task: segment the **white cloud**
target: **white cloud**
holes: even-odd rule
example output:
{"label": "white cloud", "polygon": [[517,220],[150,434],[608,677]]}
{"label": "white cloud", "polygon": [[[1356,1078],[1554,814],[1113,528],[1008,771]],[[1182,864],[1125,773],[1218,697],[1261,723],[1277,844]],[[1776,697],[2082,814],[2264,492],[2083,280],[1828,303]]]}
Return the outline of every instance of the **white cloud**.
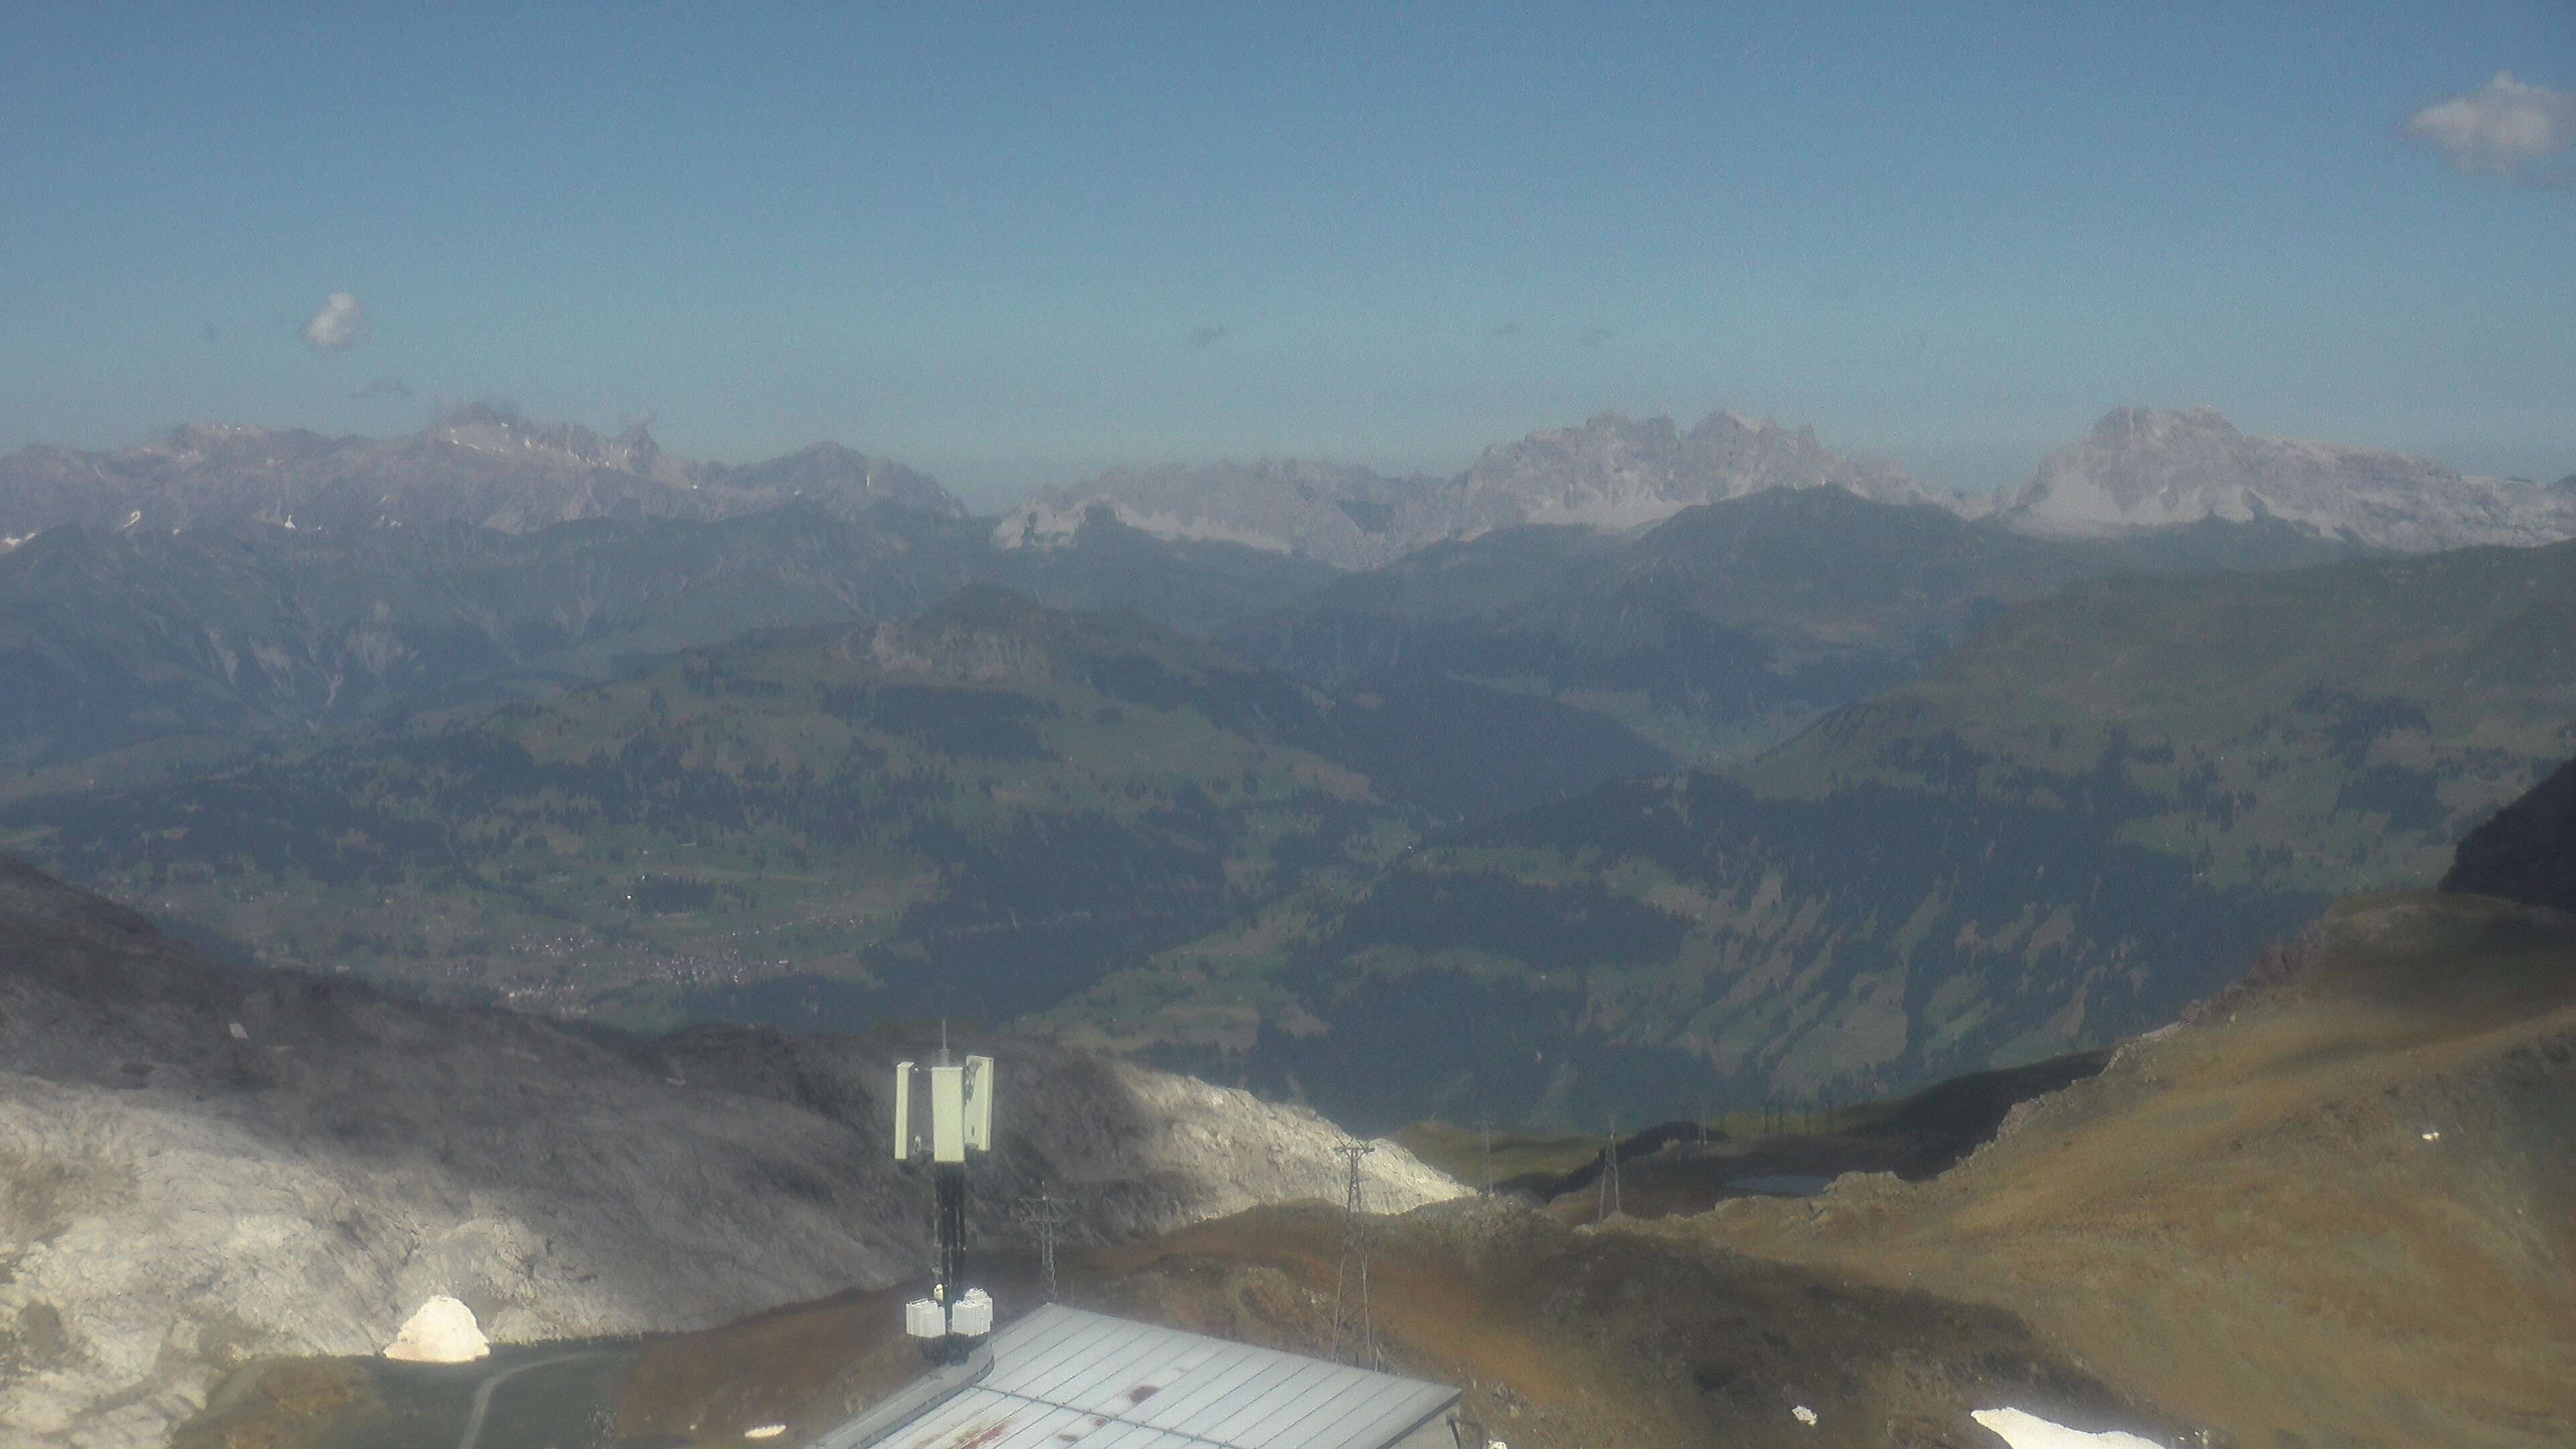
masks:
{"label": "white cloud", "polygon": [[2576,93],[2521,81],[2501,71],[2485,87],[2429,104],[2406,119],[2403,134],[2436,148],[2455,169],[2465,174],[2494,176],[2552,185],[2568,185],[2567,170],[2543,167],[2549,158],[2576,148]]}
{"label": "white cloud", "polygon": [[365,340],[369,330],[365,307],[354,294],[344,291],[331,294],[321,309],[304,324],[301,333],[303,340],[317,352],[331,354],[341,352]]}

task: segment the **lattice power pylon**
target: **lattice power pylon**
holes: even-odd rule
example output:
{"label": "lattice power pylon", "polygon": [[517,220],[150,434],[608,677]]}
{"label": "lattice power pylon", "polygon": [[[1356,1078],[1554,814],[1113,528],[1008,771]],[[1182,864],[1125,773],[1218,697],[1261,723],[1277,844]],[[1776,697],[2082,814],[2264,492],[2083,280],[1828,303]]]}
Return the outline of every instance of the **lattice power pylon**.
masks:
{"label": "lattice power pylon", "polygon": [[1347,1342],[1354,1355],[1349,1361],[1374,1368],[1383,1367],[1374,1332],[1369,1289],[1369,1264],[1365,1228],[1366,1214],[1363,1159],[1375,1149],[1370,1143],[1346,1143],[1335,1149],[1346,1161],[1344,1217],[1341,1257],[1337,1275],[1331,1339],[1326,1356],[1342,1361]]}
{"label": "lattice power pylon", "polygon": [[1609,1120],[1604,1144],[1595,1221],[1606,1221],[1608,1217],[1622,1212],[1618,1148],[1615,1117]]}
{"label": "lattice power pylon", "polygon": [[1058,1291],[1056,1245],[1069,1219],[1064,1201],[1052,1198],[1050,1190],[1042,1187],[1038,1195],[1021,1199],[1019,1203],[1021,1214],[1038,1244],[1043,1301],[1051,1303],[1057,1301]]}

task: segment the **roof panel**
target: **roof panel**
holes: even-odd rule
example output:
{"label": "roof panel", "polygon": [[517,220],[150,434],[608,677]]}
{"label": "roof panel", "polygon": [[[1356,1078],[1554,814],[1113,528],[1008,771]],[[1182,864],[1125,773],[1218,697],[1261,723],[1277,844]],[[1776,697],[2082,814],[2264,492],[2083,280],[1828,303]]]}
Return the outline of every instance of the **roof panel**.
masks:
{"label": "roof panel", "polygon": [[1186,1431],[1197,1415],[1210,1411],[1238,1392],[1247,1383],[1270,1371],[1271,1357],[1269,1351],[1238,1344],[1224,1344],[1223,1349],[1198,1367],[1185,1383],[1177,1384],[1140,1409],[1139,1419],[1160,1428]]}
{"label": "roof panel", "polygon": [[1148,1325],[1122,1324],[1113,1329],[1097,1328],[1090,1324],[1074,1323],[1042,1349],[1023,1358],[1016,1349],[1008,1362],[997,1350],[995,1372],[986,1382],[997,1390],[1053,1400],[1083,1381],[1097,1376],[1107,1364],[1132,1351],[1140,1351],[1151,1341]]}
{"label": "roof panel", "polygon": [[1278,1425],[1274,1442],[1293,1442],[1305,1449],[1379,1449],[1441,1409],[1456,1396],[1452,1391],[1420,1382],[1388,1377],[1363,1385],[1355,1392],[1321,1405],[1304,1419]]}
{"label": "roof panel", "polygon": [[1373,1378],[1337,1376],[1309,1393],[1293,1398],[1286,1405],[1270,1413],[1249,1431],[1237,1435],[1251,1445],[1266,1446],[1275,1443],[1311,1443],[1322,1430],[1364,1411],[1368,1403],[1390,1387],[1401,1393],[1402,1386]]}
{"label": "roof panel", "polygon": [[1454,1401],[1455,1390],[1322,1360],[1050,1305],[1006,1325],[991,1341],[993,1368],[983,1381],[882,1440],[877,1449],[1350,1449],[1381,1449]]}
{"label": "roof panel", "polygon": [[1312,1396],[1331,1395],[1347,1387],[1345,1375],[1363,1372],[1327,1361],[1291,1358],[1277,1372],[1264,1378],[1260,1392],[1202,1430],[1201,1436],[1221,1443],[1245,1445],[1248,1449],[1273,1442],[1259,1431],[1274,1418],[1287,1413],[1293,1405]]}

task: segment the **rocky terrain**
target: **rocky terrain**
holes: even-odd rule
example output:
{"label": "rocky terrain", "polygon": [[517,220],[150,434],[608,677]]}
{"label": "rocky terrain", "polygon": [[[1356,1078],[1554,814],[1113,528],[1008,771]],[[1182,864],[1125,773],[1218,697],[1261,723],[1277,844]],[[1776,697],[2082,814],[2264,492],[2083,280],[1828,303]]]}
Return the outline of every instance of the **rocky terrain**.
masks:
{"label": "rocky terrain", "polygon": [[2387,450],[2244,435],[2213,408],[2121,408],[2106,414],[2086,438],[2050,454],[2020,490],[1988,499],[1926,487],[1890,463],[1826,449],[1812,432],[1719,411],[1684,432],[1670,419],[1599,415],[1579,427],[1542,430],[1488,450],[1459,476],[1388,478],[1362,469],[1298,462],[1113,471],[1082,485],[1042,490],[1005,517],[992,536],[1004,548],[1053,546],[1072,536],[1096,509],[1161,538],[1225,540],[1356,570],[1375,569],[1429,546],[1521,526],[1575,526],[1611,533],[1633,533],[1691,507],[1782,489],[1835,486],[1883,504],[1928,505],[2017,532],[2056,537],[2098,537],[2202,523],[2285,524],[2305,535],[2375,549],[2417,553],[2487,544],[2527,546],[2576,536],[2576,478],[2550,483],[2462,475],[2433,461]]}
{"label": "rocky terrain", "polygon": [[[536,1018],[409,1004],[341,979],[239,968],[174,943],[128,912],[0,860],[0,1419],[11,1445],[153,1446],[198,1408],[218,1371],[256,1355],[373,1353],[427,1296],[452,1293],[502,1342],[709,1325],[777,1304],[904,1280],[924,1262],[927,1192],[890,1162],[884,1085],[893,1061],[932,1044],[922,1037],[806,1038],[720,1027],[653,1040],[571,1030]],[[1192,1081],[1107,1063],[1023,1039],[977,1039],[1000,1060],[1003,1136],[978,1191],[997,1204],[1046,1188],[1073,1205],[1076,1241],[1116,1242],[1265,1202],[1339,1196],[1341,1132],[1319,1118]],[[1367,1159],[1374,1199],[1396,1209],[1456,1194],[1456,1186],[1389,1144]]]}
{"label": "rocky terrain", "polygon": [[2323,536],[2401,551],[2420,552],[2493,544],[2528,546],[2576,536],[2576,486],[2462,475],[2431,460],[2384,450],[2243,434],[2212,407],[2168,411],[2125,407],[2106,414],[2087,438],[2052,453],[1997,516],[2009,526],[2037,533],[2085,536],[2219,519],[2240,522],[2277,518]]}
{"label": "rocky terrain", "polygon": [[1686,432],[1664,416],[1642,420],[1604,413],[1575,428],[1549,429],[1489,450],[1454,478],[1389,478],[1360,469],[1297,461],[1112,472],[1081,485],[1043,490],[1003,518],[992,537],[1003,548],[1051,546],[1071,536],[1095,509],[1161,538],[1226,540],[1270,551],[1305,555],[1345,569],[1371,569],[1438,542],[1468,540],[1517,525],[1575,526],[1617,534],[1643,528],[1691,507],[1774,489],[1836,486],[1884,503],[1935,503],[1967,514],[1978,510],[1967,500],[1918,486],[1891,464],[1839,454],[1821,445],[1812,432],[1717,411]]}
{"label": "rocky terrain", "polygon": [[463,524],[515,534],[586,517],[717,519],[806,499],[845,517],[886,501],[948,517],[963,516],[964,506],[924,474],[827,443],[741,468],[699,463],[664,453],[640,424],[609,438],[573,423],[538,424],[500,408],[476,404],[450,414],[419,433],[383,440],[234,425],[190,425],[141,446],[105,452],[31,446],[0,459],[0,547],[13,547],[43,530],[77,524],[162,531],[250,521],[300,529]]}

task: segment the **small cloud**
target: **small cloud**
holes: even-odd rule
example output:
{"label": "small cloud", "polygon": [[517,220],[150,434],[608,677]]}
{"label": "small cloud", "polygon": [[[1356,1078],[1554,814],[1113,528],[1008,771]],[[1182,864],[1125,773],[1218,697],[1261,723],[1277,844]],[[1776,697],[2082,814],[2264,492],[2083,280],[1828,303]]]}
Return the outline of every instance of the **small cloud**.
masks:
{"label": "small cloud", "polygon": [[1524,324],[1520,320],[1514,319],[1494,328],[1489,335],[1496,338],[1510,338],[1524,336],[1526,331]]}
{"label": "small cloud", "polygon": [[626,430],[648,429],[658,421],[658,412],[649,406],[639,411],[621,416],[621,427]]}
{"label": "small cloud", "polygon": [[379,376],[351,394],[352,399],[363,400],[388,397],[406,400],[413,395],[413,389],[401,379],[389,376]]}
{"label": "small cloud", "polygon": [[1230,330],[1224,325],[1205,324],[1191,330],[1186,337],[1187,345],[1194,349],[1204,349],[1225,338]]}
{"label": "small cloud", "polygon": [[1583,346],[1597,346],[1611,338],[1615,334],[1608,326],[1596,325],[1585,330],[1578,339]]}
{"label": "small cloud", "polygon": [[369,330],[366,308],[354,294],[343,291],[331,294],[321,309],[302,325],[301,336],[308,346],[320,353],[337,354],[365,340]]}
{"label": "small cloud", "polygon": [[2576,93],[2519,81],[2508,72],[2499,72],[2485,87],[2428,104],[2408,118],[2401,129],[2406,137],[2434,147],[2454,169],[2466,175],[2498,177],[2536,185],[2565,186],[2572,184],[2569,169],[2545,167],[2549,158],[2576,148]]}

